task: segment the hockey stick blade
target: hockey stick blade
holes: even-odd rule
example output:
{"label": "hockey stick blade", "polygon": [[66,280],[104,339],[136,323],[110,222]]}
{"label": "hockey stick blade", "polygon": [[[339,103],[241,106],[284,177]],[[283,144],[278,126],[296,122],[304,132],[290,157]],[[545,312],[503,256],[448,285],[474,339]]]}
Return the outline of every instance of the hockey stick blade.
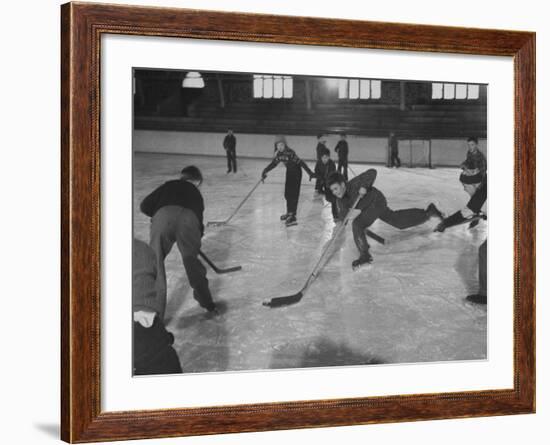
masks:
{"label": "hockey stick blade", "polygon": [[242,266],[238,265],[240,266],[236,266],[224,269],[216,268],[218,267],[212,269],[218,274],[224,274],[233,272],[238,271],[242,269]]}
{"label": "hockey stick blade", "polygon": [[199,254],[208,264],[217,274],[222,274],[234,272],[242,269],[242,266],[236,266],[224,269],[220,268],[217,267],[203,252],[199,250]]}
{"label": "hockey stick blade", "polygon": [[285,306],[294,304],[299,302],[303,297],[303,292],[301,291],[292,295],[281,297],[277,297],[273,298],[269,301],[262,302],[262,305],[268,307],[273,308]]}

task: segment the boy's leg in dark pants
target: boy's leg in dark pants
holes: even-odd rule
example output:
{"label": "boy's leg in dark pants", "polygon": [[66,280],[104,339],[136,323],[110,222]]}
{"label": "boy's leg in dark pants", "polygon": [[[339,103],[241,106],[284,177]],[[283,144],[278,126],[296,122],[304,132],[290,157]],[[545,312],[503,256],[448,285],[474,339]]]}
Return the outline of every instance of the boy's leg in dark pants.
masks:
{"label": "boy's leg in dark pants", "polygon": [[487,240],[485,240],[479,248],[478,257],[479,265],[478,263],[479,283],[479,294],[485,296],[487,295]]}
{"label": "boy's leg in dark pants", "polygon": [[232,168],[232,158],[231,151],[230,149],[226,149],[227,168],[227,173],[231,172]]}
{"label": "boy's leg in dark pants", "polygon": [[285,184],[285,197],[287,205],[287,213],[290,214],[296,215],[301,185],[302,175],[301,169],[292,169],[294,170],[287,169]]}
{"label": "boy's leg in dark pants", "polygon": [[392,152],[391,156],[390,167],[392,167],[395,165],[398,169],[401,165],[401,163],[397,153],[393,152]]}
{"label": "boy's leg in dark pants", "polygon": [[190,284],[193,290],[194,299],[198,302],[200,306],[210,311],[216,308],[212,299],[206,275],[206,269],[202,263],[198,258],[199,250],[201,246],[201,235],[200,223],[194,212],[188,209],[182,208],[178,220],[176,234],[176,242],[181,255],[183,264]]}
{"label": "boy's leg in dark pants", "polygon": [[352,229],[354,240],[361,256],[365,256],[369,255],[369,245],[365,233],[366,229],[372,225],[384,210],[384,208],[380,206],[372,206],[363,211],[353,220]]}
{"label": "boy's leg in dark pants", "polygon": [[230,169],[232,169],[232,171],[236,173],[237,171],[237,163],[236,150],[234,149],[230,150],[228,150],[228,153],[230,153]]}
{"label": "boy's leg in dark pants", "polygon": [[394,211],[386,207],[385,211],[380,214],[380,219],[393,227],[400,229],[405,229],[422,224],[427,221],[431,215],[427,210],[415,208],[398,210]]}
{"label": "boy's leg in dark pants", "polygon": [[348,163],[347,159],[343,159],[339,161],[338,171],[340,172],[341,169],[341,173],[346,181],[348,181]]}
{"label": "boy's leg in dark pants", "polygon": [[176,240],[175,235],[176,220],[182,208],[175,206],[166,206],[157,211],[151,220],[150,237],[150,246],[155,251],[157,262],[157,267],[156,290],[161,306],[159,313],[161,320],[164,320],[165,311],[167,299],[167,285],[165,267],[164,261]]}
{"label": "boy's leg in dark pants", "polygon": [[[323,183],[322,177],[318,176],[315,181],[315,191],[318,193],[322,193]],[[320,172],[322,164],[322,161],[318,160],[315,167],[315,173],[321,174]]]}

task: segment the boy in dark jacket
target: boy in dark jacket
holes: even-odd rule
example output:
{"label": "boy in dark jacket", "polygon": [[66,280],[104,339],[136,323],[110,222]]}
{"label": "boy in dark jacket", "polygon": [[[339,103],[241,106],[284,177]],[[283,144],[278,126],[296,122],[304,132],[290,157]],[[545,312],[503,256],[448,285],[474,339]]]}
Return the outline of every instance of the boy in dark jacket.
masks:
{"label": "boy in dark jacket", "polygon": [[345,180],[348,181],[348,161],[349,147],[346,138],[346,134],[342,133],[340,136],[340,139],[334,149],[337,154],[338,158],[338,167],[337,169],[338,173],[342,174]]}
{"label": "boy in dark jacket", "polygon": [[[324,151],[328,149],[326,145],[326,136],[323,134],[318,134],[317,137],[318,143],[317,141],[316,152],[316,162],[320,162],[321,160],[322,155]],[[320,180],[321,179],[317,178],[315,184],[315,193],[319,193],[320,185]]]}
{"label": "boy in dark jacket", "polygon": [[228,132],[223,141],[223,147],[226,152],[227,164],[227,169],[228,167],[227,173],[230,173],[232,170],[235,174],[237,172],[237,168],[236,145],[236,138],[233,133],[232,129],[228,129]]}
{"label": "boy in dark jacket", "polygon": [[389,166],[390,168],[394,167],[398,168],[402,165],[399,156],[399,149],[398,140],[395,133],[391,132],[389,136],[388,143],[390,151],[390,157]]}
{"label": "boy in dark jacket", "polygon": [[376,220],[380,219],[390,225],[401,230],[422,224],[427,221],[430,217],[435,216],[442,219],[443,215],[432,202],[426,209],[414,208],[394,211],[388,207],[385,196],[373,186],[378,172],[374,169],[370,169],[346,183],[342,175],[335,173],[329,178],[329,185],[332,192],[337,198],[338,212],[339,219],[343,219],[358,196],[362,196],[354,209],[361,211],[353,221],[352,226],[354,239],[360,254],[358,259],[351,264],[354,269],[364,264],[372,262],[372,257],[369,252],[369,245],[367,241],[365,232]]}
{"label": "boy in dark jacket", "polygon": [[183,263],[196,301],[204,308],[211,312],[216,312],[216,307],[211,296],[206,275],[206,269],[198,258],[199,251],[204,230],[203,220],[204,202],[199,189],[202,182],[202,175],[199,169],[193,165],[182,169],[180,179],[169,181],[160,186],[144,199],[140,206],[141,211],[151,218],[150,244],[157,256],[157,291],[161,304],[160,315],[163,320],[166,304],[167,292],[166,275],[164,261],[175,242],[181,254]]}
{"label": "boy in dark jacket", "polygon": [[483,153],[479,150],[478,143],[478,139],[475,137],[469,137],[467,140],[468,148],[466,160],[460,165],[463,171],[469,170],[473,175],[477,172],[481,173],[482,177],[486,175],[487,167],[487,162],[485,157]]}
{"label": "boy in dark jacket", "polygon": [[331,203],[333,219],[338,220],[338,214],[337,210],[336,199],[330,190],[328,183],[328,180],[331,175],[336,172],[336,165],[330,158],[330,152],[327,148],[321,156],[321,160],[317,162],[315,169],[315,174],[320,183],[319,193],[324,194],[327,201]]}
{"label": "boy in dark jacket", "polygon": [[301,185],[302,175],[302,168],[309,174],[310,180],[316,176],[302,159],[301,160],[292,149],[288,147],[284,136],[279,136],[275,142],[275,154],[273,159],[263,171],[261,177],[264,181],[267,175],[267,173],[273,169],[281,162],[285,165],[286,169],[285,186],[285,196],[287,212],[280,217],[281,221],[285,221],[286,227],[298,224],[296,215]]}

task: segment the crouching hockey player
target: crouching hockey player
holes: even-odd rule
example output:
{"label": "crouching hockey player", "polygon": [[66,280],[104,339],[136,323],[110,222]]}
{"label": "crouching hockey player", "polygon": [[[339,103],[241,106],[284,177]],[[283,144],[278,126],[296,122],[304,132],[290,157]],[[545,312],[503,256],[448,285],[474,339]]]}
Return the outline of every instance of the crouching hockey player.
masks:
{"label": "crouching hockey player", "polygon": [[432,202],[426,209],[414,208],[398,210],[393,210],[388,207],[385,196],[373,186],[378,172],[374,169],[370,169],[347,182],[343,176],[337,173],[333,174],[328,181],[330,189],[337,199],[338,214],[339,219],[343,219],[358,195],[362,196],[355,208],[361,212],[353,219],[352,228],[354,240],[359,252],[359,258],[352,263],[353,269],[372,262],[372,257],[370,253],[365,231],[378,219],[398,229],[405,229],[422,224],[432,217],[436,217],[443,220],[443,215]]}
{"label": "crouching hockey player", "polygon": [[[444,232],[447,228],[470,221],[470,228],[481,219],[486,219],[487,180],[485,174],[479,171],[472,173],[472,170],[465,170],[460,176],[460,180],[463,185],[464,189],[470,197],[466,207],[454,213],[445,219],[436,227],[435,231]],[[480,246],[478,252],[478,264],[479,290],[477,294],[470,295],[466,297],[468,301],[479,304],[487,304],[487,239]]]}

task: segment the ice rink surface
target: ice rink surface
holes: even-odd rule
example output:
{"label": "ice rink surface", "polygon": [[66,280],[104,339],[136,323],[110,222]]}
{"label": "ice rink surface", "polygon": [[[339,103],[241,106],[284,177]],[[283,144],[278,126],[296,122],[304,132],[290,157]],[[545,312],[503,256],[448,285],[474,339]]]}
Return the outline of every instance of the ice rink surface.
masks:
{"label": "ice rink surface", "polygon": [[[442,233],[432,232],[438,221],[433,219],[420,226],[400,231],[378,220],[370,229],[386,239],[387,246],[370,241],[373,265],[352,272],[351,263],[358,255],[349,226],[337,242],[333,253],[318,278],[298,304],[272,309],[262,306],[263,301],[297,292],[307,279],[334,227],[330,207],[323,199],[314,197],[314,187],[304,174],[298,211],[298,225],[287,228],[278,218],[285,211],[284,190],[284,165],[279,165],[258,188],[228,225],[206,229],[201,248],[219,268],[242,265],[242,271],[218,276],[208,267],[211,294],[222,309],[222,315],[212,318],[195,302],[176,245],[166,260],[168,286],[167,327],[175,336],[175,346],[184,372],[202,372],[447,361],[482,360],[487,356],[487,308],[465,303],[464,296],[477,292],[477,250],[487,235],[484,221],[471,231],[466,224],[451,228]],[[227,174],[225,157],[149,154],[137,153],[134,158],[134,236],[149,242],[149,219],[139,211],[139,202],[162,182],[179,177],[179,172],[185,165],[196,165],[202,170],[205,180],[201,188],[206,207],[204,222],[226,219],[256,183],[268,160],[239,159],[238,174]],[[447,215],[463,207],[469,198],[458,181],[458,168],[416,169],[350,164],[357,175],[372,166],[379,171],[375,186],[383,192],[392,210],[414,207],[424,208],[432,201]]]}

